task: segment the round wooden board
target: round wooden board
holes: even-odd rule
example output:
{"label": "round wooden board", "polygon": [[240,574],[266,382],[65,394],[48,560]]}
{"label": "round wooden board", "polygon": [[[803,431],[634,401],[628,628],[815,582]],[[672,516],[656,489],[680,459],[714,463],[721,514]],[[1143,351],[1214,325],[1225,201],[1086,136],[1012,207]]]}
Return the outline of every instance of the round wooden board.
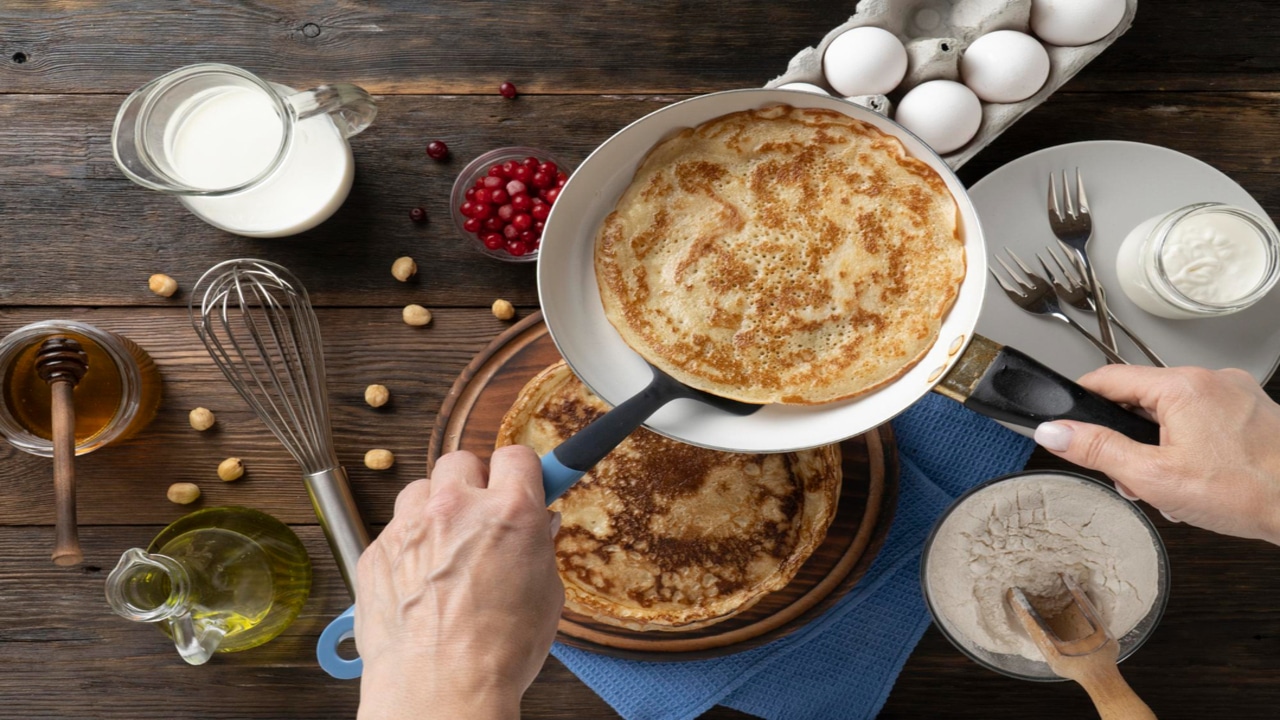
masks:
{"label": "round wooden board", "polygon": [[[897,497],[898,472],[896,450],[888,424],[842,443],[844,477],[838,511],[823,544],[818,548],[787,587],[768,595],[747,611],[709,627],[681,632],[637,632],[598,622],[565,610],[559,626],[558,640],[564,644],[610,655],[650,661],[688,660],[723,655],[762,645],[795,631],[830,607],[862,578],[887,535]],[[538,312],[525,318],[498,337],[464,369],[444,401],[430,441],[428,467],[443,453],[464,448],[487,460],[492,451],[501,419],[529,379],[561,358]]]}

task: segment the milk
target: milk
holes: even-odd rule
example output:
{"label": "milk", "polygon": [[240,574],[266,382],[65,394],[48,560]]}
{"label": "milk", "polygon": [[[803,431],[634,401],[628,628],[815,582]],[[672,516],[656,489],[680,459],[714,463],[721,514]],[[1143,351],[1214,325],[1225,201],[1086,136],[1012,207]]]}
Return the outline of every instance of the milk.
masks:
{"label": "milk", "polygon": [[[181,195],[180,199],[191,211],[214,226],[241,235],[257,237],[281,237],[308,230],[329,217],[346,199],[353,181],[354,165],[350,146],[327,114],[320,114],[294,123],[292,139],[282,162],[267,178],[239,192],[222,196]],[[232,187],[253,179],[272,164],[279,151],[286,121],[278,116],[275,102],[260,89],[228,85],[203,91],[186,100],[165,129],[166,152],[175,174],[193,186],[208,188]],[[279,86],[284,94],[292,94],[293,90]]]}

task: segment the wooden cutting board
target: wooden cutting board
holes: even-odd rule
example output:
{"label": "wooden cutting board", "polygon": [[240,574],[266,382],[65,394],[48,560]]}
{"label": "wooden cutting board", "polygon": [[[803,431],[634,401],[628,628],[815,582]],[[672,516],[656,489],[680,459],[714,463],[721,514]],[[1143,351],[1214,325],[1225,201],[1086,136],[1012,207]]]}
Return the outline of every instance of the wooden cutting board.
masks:
{"label": "wooden cutting board", "polygon": [[[614,656],[653,661],[687,660],[723,655],[762,645],[795,631],[830,607],[862,578],[887,535],[897,497],[898,472],[896,450],[889,425],[885,425],[842,443],[844,477],[839,506],[826,538],[788,586],[763,598],[753,608],[720,623],[696,630],[673,632],[638,632],[601,623],[565,610],[559,626],[558,640],[566,644]],[[471,451],[486,462],[492,451],[501,420],[527,381],[561,357],[538,312],[517,322],[475,357],[456,380],[444,402],[430,440],[428,467],[442,454],[460,449]]]}

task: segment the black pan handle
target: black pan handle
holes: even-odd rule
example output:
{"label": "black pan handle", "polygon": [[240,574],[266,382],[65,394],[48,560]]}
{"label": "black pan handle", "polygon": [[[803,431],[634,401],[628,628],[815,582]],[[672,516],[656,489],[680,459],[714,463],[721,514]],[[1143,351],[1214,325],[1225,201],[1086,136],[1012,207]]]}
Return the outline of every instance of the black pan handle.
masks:
{"label": "black pan handle", "polygon": [[1089,391],[1014,348],[1001,347],[985,373],[970,391],[964,405],[984,415],[1013,424],[1033,428],[1043,422],[1062,419],[1081,421],[1111,428],[1139,442],[1154,445],[1159,445],[1159,425]]}

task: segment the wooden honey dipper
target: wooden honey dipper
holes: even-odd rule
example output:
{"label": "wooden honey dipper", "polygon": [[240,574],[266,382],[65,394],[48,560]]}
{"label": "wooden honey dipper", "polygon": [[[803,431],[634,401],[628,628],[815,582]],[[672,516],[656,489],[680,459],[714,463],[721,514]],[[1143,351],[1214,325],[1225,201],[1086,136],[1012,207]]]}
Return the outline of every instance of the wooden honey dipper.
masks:
{"label": "wooden honey dipper", "polygon": [[84,558],[79,544],[76,511],[74,459],[76,451],[75,418],[73,391],[88,370],[88,357],[79,342],[67,336],[55,336],[44,341],[37,354],[35,365],[38,375],[50,385],[52,397],[52,435],[56,512],[56,537],[52,560],[57,565],[68,566],[80,563]]}

